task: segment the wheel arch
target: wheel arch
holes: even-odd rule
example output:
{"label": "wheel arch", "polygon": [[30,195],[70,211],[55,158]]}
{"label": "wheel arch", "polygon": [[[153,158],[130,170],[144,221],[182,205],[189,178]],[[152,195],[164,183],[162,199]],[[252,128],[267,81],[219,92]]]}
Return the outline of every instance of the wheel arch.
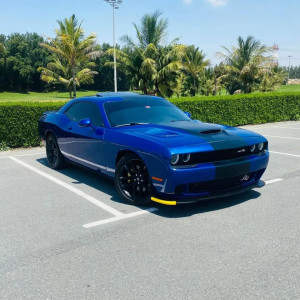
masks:
{"label": "wheel arch", "polygon": [[55,133],[50,129],[49,129],[47,130],[46,130],[45,134],[45,138],[46,140],[48,136],[52,134],[52,136],[53,134],[55,138],[56,137]]}
{"label": "wheel arch", "polygon": [[117,155],[115,161],[115,166],[117,166],[119,161],[125,156],[128,155],[133,154],[137,156],[144,162],[144,159],[136,152],[132,150],[126,149],[122,149],[124,150],[120,150]]}

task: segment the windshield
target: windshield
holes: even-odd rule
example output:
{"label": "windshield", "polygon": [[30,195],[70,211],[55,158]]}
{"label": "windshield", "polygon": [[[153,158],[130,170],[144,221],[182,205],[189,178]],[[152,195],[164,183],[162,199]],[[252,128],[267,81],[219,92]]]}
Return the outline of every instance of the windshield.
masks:
{"label": "windshield", "polygon": [[175,121],[187,121],[191,119],[184,113],[175,106],[168,102],[167,100],[147,97],[143,98],[137,98],[120,101],[106,102],[104,106],[109,122],[112,127],[121,126],[137,125],[141,124],[170,122]]}

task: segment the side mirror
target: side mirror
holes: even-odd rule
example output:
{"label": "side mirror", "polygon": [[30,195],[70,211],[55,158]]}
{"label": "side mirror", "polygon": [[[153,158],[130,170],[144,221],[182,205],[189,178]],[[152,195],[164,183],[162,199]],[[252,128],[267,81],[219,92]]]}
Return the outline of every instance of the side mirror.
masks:
{"label": "side mirror", "polygon": [[85,119],[80,120],[78,124],[79,124],[80,127],[87,127],[92,125],[92,123],[90,119],[89,118],[85,118]]}
{"label": "side mirror", "polygon": [[191,118],[191,114],[188,112],[183,112],[190,118]]}

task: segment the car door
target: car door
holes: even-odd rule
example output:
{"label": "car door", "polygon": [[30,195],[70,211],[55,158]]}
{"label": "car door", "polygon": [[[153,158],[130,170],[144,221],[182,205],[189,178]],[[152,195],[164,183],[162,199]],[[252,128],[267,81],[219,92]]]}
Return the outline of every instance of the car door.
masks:
{"label": "car door", "polygon": [[[102,116],[97,103],[85,101],[83,102],[75,102],[65,113],[69,120],[68,131],[69,131],[68,142],[68,152],[67,157],[72,161],[92,169],[102,172],[105,170],[104,142],[103,140],[105,128],[104,128]],[[79,121],[87,118],[91,119],[91,125],[83,127],[79,125]]]}

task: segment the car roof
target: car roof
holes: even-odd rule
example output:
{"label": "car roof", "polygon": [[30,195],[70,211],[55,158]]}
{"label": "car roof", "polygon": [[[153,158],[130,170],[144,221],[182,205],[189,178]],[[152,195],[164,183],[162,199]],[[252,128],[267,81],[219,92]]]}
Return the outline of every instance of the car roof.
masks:
{"label": "car roof", "polygon": [[136,96],[140,96],[142,95],[137,93],[125,91],[121,91],[119,92],[100,92],[95,95],[98,97],[117,97]]}
{"label": "car roof", "polygon": [[163,98],[150,95],[145,95],[132,92],[100,92],[102,93],[98,93],[94,96],[85,97],[79,98],[74,99],[72,102],[76,101],[89,101],[105,103],[106,102],[114,101],[133,100],[149,98],[155,99],[166,100]]}
{"label": "car roof", "polygon": [[165,98],[149,95],[140,94],[132,92],[101,92],[103,93],[98,93],[94,96],[88,96],[77,98],[74,99],[69,101],[58,110],[57,113],[63,113],[67,111],[74,103],[79,102],[94,102],[94,103],[103,105],[108,102],[128,101],[132,101],[135,102],[141,100],[152,99],[149,101],[164,101],[169,102]]}

